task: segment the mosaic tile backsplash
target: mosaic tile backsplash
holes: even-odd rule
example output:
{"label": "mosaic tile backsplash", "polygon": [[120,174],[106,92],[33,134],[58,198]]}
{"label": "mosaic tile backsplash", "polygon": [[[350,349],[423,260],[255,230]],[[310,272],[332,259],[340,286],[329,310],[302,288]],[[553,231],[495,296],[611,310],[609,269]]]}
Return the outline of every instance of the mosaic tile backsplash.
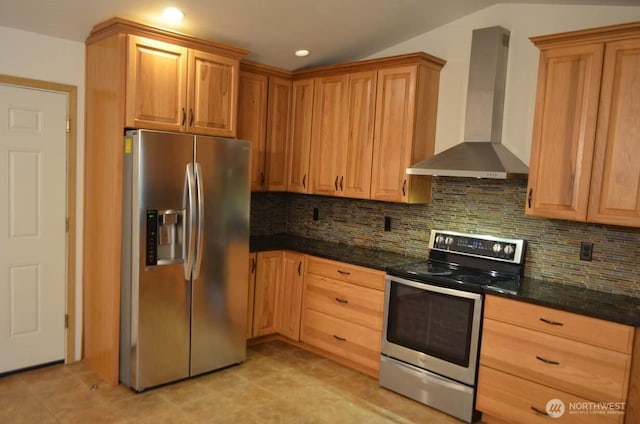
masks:
{"label": "mosaic tile backsplash", "polygon": [[[432,203],[425,205],[412,205],[285,193],[257,193],[252,196],[252,235],[265,235],[285,232],[293,235],[395,252],[411,256],[426,257],[430,229],[445,229],[525,239],[528,243],[526,252],[525,275],[535,278],[583,286],[597,290],[640,297],[640,229],[526,217],[524,211],[526,192],[526,180],[496,180],[440,177],[434,179]],[[594,244],[592,262],[579,260],[580,244],[583,240]],[[384,232],[384,216],[391,217],[391,231]],[[319,209],[319,220],[313,221],[313,207]]]}

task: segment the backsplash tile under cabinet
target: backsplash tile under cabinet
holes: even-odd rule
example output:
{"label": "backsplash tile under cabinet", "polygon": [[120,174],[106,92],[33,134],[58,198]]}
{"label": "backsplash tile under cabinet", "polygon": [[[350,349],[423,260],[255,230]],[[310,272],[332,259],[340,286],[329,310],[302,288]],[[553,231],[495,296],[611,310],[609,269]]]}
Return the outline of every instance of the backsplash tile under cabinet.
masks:
{"label": "backsplash tile under cabinet", "polygon": [[[636,259],[640,251],[640,229],[526,217],[524,211],[526,192],[526,180],[496,180],[440,177],[434,178],[432,203],[425,205],[411,205],[296,194],[280,195],[286,197],[286,233],[294,235],[358,246],[391,251],[412,256],[426,256],[429,235],[431,228],[496,235],[525,239],[528,243],[526,255],[525,274],[530,277],[579,285],[597,290],[640,297],[640,262]],[[594,246],[592,262],[578,260],[581,241],[593,242]],[[261,227],[260,234],[254,233],[254,213],[252,210],[252,235],[275,234]],[[384,216],[391,216],[391,232],[384,232]],[[313,207],[319,208],[319,221],[313,221]],[[271,207],[281,206],[281,200],[270,199]],[[261,209],[264,194],[258,194]],[[283,227],[279,221],[273,229]],[[281,219],[280,214],[274,213],[275,218]]]}
{"label": "backsplash tile under cabinet", "polygon": [[287,193],[282,193],[253,192],[251,196],[250,223],[250,235],[257,236],[286,233],[287,209]]}

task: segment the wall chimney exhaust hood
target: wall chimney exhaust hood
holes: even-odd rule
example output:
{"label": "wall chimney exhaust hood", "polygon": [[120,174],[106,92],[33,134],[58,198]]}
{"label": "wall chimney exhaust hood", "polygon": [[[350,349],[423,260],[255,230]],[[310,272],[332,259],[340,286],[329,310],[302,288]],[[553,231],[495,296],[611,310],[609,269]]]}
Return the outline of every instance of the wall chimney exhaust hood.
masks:
{"label": "wall chimney exhaust hood", "polygon": [[464,142],[411,166],[405,171],[411,175],[424,175],[504,179],[513,178],[527,178],[528,166],[501,144],[505,86],[509,38],[509,31],[499,26],[473,30],[465,123],[465,133]]}

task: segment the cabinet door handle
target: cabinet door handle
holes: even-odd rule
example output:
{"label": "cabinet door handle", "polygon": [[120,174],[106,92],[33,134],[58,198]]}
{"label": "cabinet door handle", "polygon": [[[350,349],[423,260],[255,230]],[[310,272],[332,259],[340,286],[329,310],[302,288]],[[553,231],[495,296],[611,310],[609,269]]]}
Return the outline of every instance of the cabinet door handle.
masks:
{"label": "cabinet door handle", "polygon": [[345,338],[335,335],[332,336],[337,340],[342,342],[346,341],[346,338]]}
{"label": "cabinet door handle", "polygon": [[261,172],[260,175],[260,187],[264,187],[265,180],[265,176],[264,172]]}
{"label": "cabinet door handle", "polygon": [[341,176],[340,179],[340,184],[339,182],[340,188],[340,190],[343,191],[343,184],[344,176]]}
{"label": "cabinet door handle", "polygon": [[528,195],[528,207],[531,208],[532,200],[532,189],[530,189]]}
{"label": "cabinet door handle", "polygon": [[546,319],[541,317],[539,320],[547,324],[557,326],[563,326],[563,323]]}
{"label": "cabinet door handle", "polygon": [[347,304],[349,303],[348,300],[337,297],[334,299],[339,303],[343,304]]}
{"label": "cabinet door handle", "polygon": [[255,273],[257,264],[255,258],[252,258],[252,262],[251,273]]}
{"label": "cabinet door handle", "polygon": [[303,188],[307,189],[306,188],[306,173],[303,177],[302,182]]}
{"label": "cabinet door handle", "polygon": [[190,121],[189,125],[190,127],[193,126],[194,122],[194,114],[193,109],[190,109],[189,114],[190,112]]}
{"label": "cabinet door handle", "polygon": [[538,414],[548,416],[550,415],[545,411],[534,406],[529,407],[535,412]]}
{"label": "cabinet door handle", "polygon": [[339,178],[340,177],[336,176],[334,184],[336,192],[338,189],[338,182]]}
{"label": "cabinet door handle", "polygon": [[186,120],[186,110],[183,106],[182,111],[182,115],[181,126],[183,126],[185,124]]}
{"label": "cabinet door handle", "polygon": [[351,273],[347,271],[339,270],[337,270],[338,273],[342,275],[351,275]]}
{"label": "cabinet door handle", "polygon": [[406,196],[406,187],[407,181],[408,180],[404,179],[402,187],[402,192],[403,196]]}
{"label": "cabinet door handle", "polygon": [[297,269],[298,275],[301,276],[301,268],[302,262],[300,261]]}
{"label": "cabinet door handle", "polygon": [[536,359],[545,363],[553,365],[559,365],[559,362],[551,360],[538,356],[536,356]]}

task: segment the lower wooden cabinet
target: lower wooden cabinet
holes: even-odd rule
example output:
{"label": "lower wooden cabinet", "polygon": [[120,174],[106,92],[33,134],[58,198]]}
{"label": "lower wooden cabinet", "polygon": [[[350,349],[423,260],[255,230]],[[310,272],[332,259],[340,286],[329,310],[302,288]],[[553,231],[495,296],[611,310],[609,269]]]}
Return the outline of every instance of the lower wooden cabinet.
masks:
{"label": "lower wooden cabinet", "polygon": [[303,342],[350,361],[367,370],[371,370],[370,374],[377,374],[379,368],[381,333],[384,297],[384,272],[329,260],[308,256],[307,261],[307,269],[303,299],[302,319],[300,337]]}
{"label": "lower wooden cabinet", "polygon": [[247,328],[246,335],[247,339],[253,337],[253,328],[254,306],[255,288],[257,265],[257,253],[251,253],[249,256],[249,273],[248,290],[247,313]]}
{"label": "lower wooden cabinet", "polygon": [[[483,334],[478,382],[477,407],[489,421],[493,418],[507,422],[548,422],[555,410],[547,408],[547,403],[557,398],[566,408],[561,420],[568,423],[613,422],[624,423],[625,415],[616,410],[611,413],[600,413],[590,405],[597,404],[621,405],[627,401],[632,363],[632,351],[634,332],[632,327],[499,297],[488,295],[485,299]],[[602,336],[603,331],[610,336],[607,341]]]}
{"label": "lower wooden cabinet", "polygon": [[255,337],[276,333],[277,328],[276,321],[277,291],[282,272],[282,251],[268,251],[257,253],[257,261],[255,279],[254,306],[253,311],[253,325],[252,336]]}
{"label": "lower wooden cabinet", "polygon": [[300,337],[300,324],[303,287],[304,269],[305,255],[293,252],[285,251],[283,255],[282,270],[282,277],[277,290],[276,317],[276,322],[277,332],[295,341],[299,341]]}

